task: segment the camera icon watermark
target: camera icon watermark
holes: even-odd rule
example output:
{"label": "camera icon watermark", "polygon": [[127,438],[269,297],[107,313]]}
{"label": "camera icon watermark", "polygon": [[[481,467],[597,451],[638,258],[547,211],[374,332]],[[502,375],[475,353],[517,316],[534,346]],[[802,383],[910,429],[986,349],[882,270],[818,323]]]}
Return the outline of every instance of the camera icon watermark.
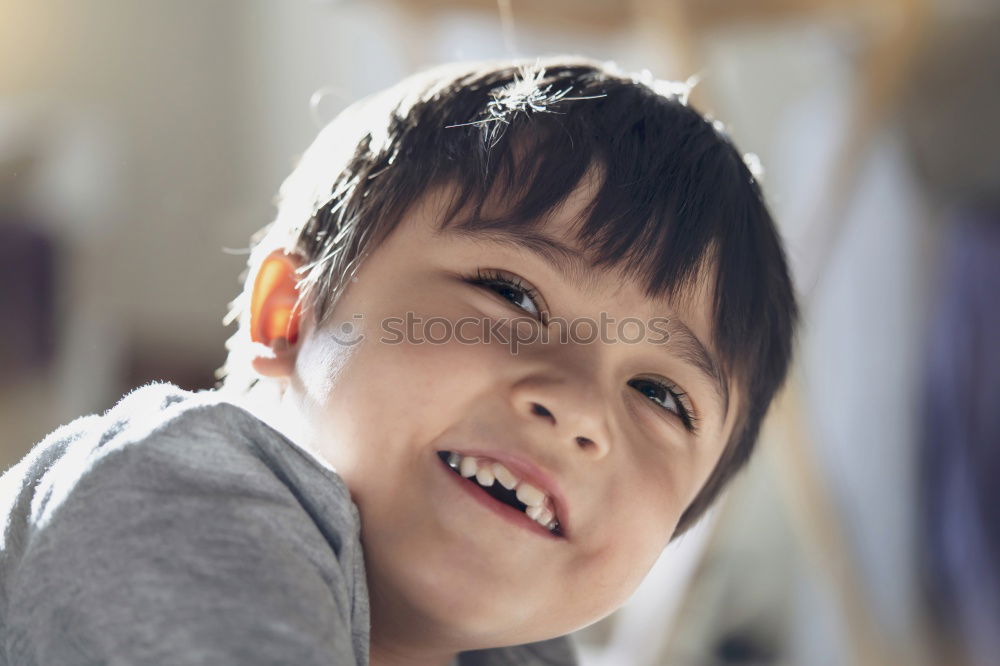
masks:
{"label": "camera icon watermark", "polygon": [[364,318],[363,313],[355,313],[350,320],[345,320],[335,327],[329,332],[335,342],[343,346],[353,346],[363,341],[366,337],[363,331],[362,323]]}

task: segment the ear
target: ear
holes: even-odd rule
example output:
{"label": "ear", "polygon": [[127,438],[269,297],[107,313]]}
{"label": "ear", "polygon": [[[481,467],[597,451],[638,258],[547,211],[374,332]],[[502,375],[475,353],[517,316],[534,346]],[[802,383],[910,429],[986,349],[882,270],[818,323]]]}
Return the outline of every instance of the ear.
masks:
{"label": "ear", "polygon": [[255,343],[251,363],[256,373],[269,377],[288,376],[292,372],[298,347],[300,310],[297,306],[299,277],[295,271],[302,265],[302,260],[296,255],[287,254],[280,249],[272,252],[261,262],[250,298],[250,320],[249,325],[251,341]]}

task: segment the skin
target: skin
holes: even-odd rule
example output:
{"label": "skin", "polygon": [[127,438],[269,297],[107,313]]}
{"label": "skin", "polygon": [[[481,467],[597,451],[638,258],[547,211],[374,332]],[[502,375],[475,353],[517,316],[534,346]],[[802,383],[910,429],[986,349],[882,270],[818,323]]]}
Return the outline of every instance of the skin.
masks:
{"label": "skin", "polygon": [[[279,388],[280,398],[263,417],[324,459],[343,477],[360,511],[372,614],[371,664],[447,665],[458,651],[525,643],[563,635],[604,618],[628,599],[666,546],[681,514],[710,474],[730,434],[740,396],[733,385],[728,416],[698,371],[656,343],[560,343],[558,335],[525,343],[514,354],[503,342],[390,342],[381,322],[410,312],[423,317],[496,319],[534,316],[529,298],[499,287],[477,286],[461,278],[491,268],[519,277],[543,296],[538,308],[570,321],[578,317],[680,317],[704,344],[712,339],[707,288],[685,308],[646,299],[640,286],[612,273],[593,272],[594,291],[588,291],[533,255],[509,247],[432,235],[442,213],[440,193],[430,193],[413,207],[390,237],[367,257],[349,287],[321,325],[288,312],[296,294],[295,258],[275,251],[265,263],[271,277],[255,288],[251,330],[258,350],[251,363]],[[555,539],[512,525],[475,501],[451,479],[435,452],[457,441],[479,449],[487,440],[530,459],[557,481],[569,505],[568,539]],[[687,393],[699,418],[697,436],[687,431],[678,416],[628,382],[648,377],[668,379]],[[545,231],[571,243],[571,223],[588,195],[581,189],[546,224]],[[289,342],[274,331],[296,328]],[[341,327],[346,321],[355,327],[349,336]],[[440,323],[427,334],[442,336]]]}

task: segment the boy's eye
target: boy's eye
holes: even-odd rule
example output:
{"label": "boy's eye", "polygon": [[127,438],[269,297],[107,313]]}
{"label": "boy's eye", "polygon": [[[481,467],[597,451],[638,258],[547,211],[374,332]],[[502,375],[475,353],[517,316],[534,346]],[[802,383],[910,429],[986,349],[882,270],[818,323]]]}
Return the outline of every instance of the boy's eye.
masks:
{"label": "boy's eye", "polygon": [[515,276],[490,269],[483,270],[477,269],[476,274],[465,279],[471,283],[481,285],[495,292],[518,307],[544,322],[545,318],[543,308],[539,306],[540,296],[532,287]]}
{"label": "boy's eye", "polygon": [[[470,283],[483,286],[498,294],[519,308],[528,312],[545,323],[546,319],[545,313],[538,303],[541,299],[537,292],[529,285],[516,276],[491,269],[482,270],[477,269],[476,274],[465,278]],[[628,383],[655,402],[681,419],[688,432],[696,433],[696,419],[693,408],[687,403],[687,394],[669,381],[639,378]]]}
{"label": "boy's eye", "polygon": [[695,420],[692,408],[686,404],[687,395],[683,392],[677,386],[665,381],[641,378],[629,381],[629,384],[665,409],[677,415],[682,421],[686,429],[695,433]]}

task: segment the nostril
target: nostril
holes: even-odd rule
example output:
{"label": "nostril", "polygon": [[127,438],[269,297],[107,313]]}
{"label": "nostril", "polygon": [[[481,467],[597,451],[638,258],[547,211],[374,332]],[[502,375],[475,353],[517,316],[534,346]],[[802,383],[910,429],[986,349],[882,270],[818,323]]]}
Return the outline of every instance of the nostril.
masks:
{"label": "nostril", "polygon": [[594,441],[586,437],[579,436],[575,439],[582,449],[592,448],[596,445]]}

